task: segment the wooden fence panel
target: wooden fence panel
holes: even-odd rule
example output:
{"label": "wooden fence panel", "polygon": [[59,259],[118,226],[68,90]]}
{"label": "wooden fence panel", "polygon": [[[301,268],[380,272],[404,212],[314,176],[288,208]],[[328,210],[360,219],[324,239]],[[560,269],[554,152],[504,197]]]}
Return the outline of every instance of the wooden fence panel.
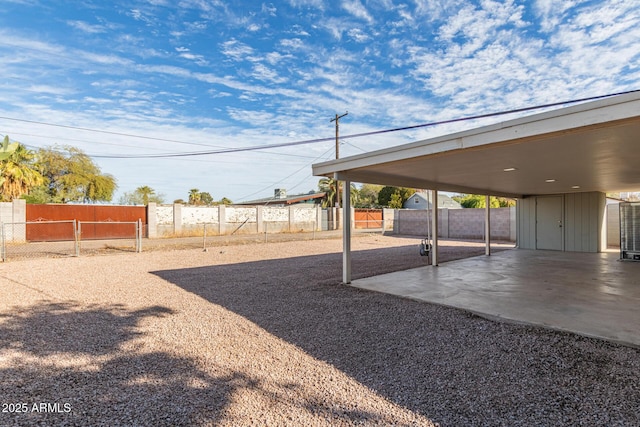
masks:
{"label": "wooden fence panel", "polygon": [[355,229],[361,229],[382,228],[383,224],[383,213],[381,209],[355,209],[354,213]]}

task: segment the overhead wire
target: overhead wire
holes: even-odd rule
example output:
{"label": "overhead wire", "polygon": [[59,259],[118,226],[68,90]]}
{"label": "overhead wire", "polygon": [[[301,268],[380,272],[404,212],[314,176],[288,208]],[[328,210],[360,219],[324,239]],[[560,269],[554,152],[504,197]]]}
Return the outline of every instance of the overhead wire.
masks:
{"label": "overhead wire", "polygon": [[108,134],[109,135],[120,136],[165,142],[177,143],[181,144],[211,147],[220,147],[225,148],[222,146],[216,146],[209,144],[198,143],[165,138],[153,137],[141,135],[97,129],[76,126],[57,124],[39,121],[15,118],[0,116],[0,119],[47,126],[56,127],[67,129],[78,130],[96,133]]}
{"label": "overhead wire", "polygon": [[[611,94],[588,97],[577,99],[502,111],[431,122],[415,125],[380,130],[341,136],[341,139],[350,139],[421,128],[493,117],[524,112],[570,104],[595,100],[615,96],[639,92],[640,90],[631,90]],[[90,156],[96,158],[132,159],[151,158],[175,158],[254,151],[276,148],[280,148],[324,142],[333,141],[335,137],[326,137],[297,141],[254,146],[236,147],[226,147],[214,150],[187,152],[180,152],[157,154],[104,155],[96,154]],[[210,146],[206,144],[192,143],[183,141],[101,130],[57,124],[0,116],[0,119],[17,121],[50,126],[129,137],[186,144]]]}
{"label": "overhead wire", "polygon": [[[261,151],[264,153],[279,156],[283,156],[303,158],[310,159],[315,157],[305,155],[289,153],[279,153],[268,151]],[[7,135],[19,135],[40,138],[50,138],[50,136],[33,134],[18,132],[12,132],[4,130],[0,134]],[[95,143],[95,141],[64,137],[57,137],[54,139],[58,140],[89,143]],[[106,142],[99,142],[100,144],[113,146],[137,148],[141,148],[142,147],[126,144],[122,144]],[[194,161],[212,163],[219,163],[218,160],[188,159],[183,159],[187,161]],[[36,149],[41,148],[41,147],[29,144],[22,144],[29,148]],[[155,150],[161,150],[161,148],[153,147],[145,147],[146,149]]]}
{"label": "overhead wire", "polygon": [[366,153],[367,151],[356,145],[350,142],[346,141],[339,141],[343,144],[346,144],[355,148],[361,151]]}
{"label": "overhead wire", "polygon": [[[289,175],[255,192],[248,195],[242,197],[241,200],[244,200],[255,195],[260,193],[281,183],[303,170],[309,167],[313,163],[319,159],[323,158],[329,153],[333,151],[333,146],[326,151],[320,155],[313,159],[313,160]],[[313,176],[311,175],[307,175],[297,184],[290,189],[292,189],[297,187],[302,184],[305,180]]]}

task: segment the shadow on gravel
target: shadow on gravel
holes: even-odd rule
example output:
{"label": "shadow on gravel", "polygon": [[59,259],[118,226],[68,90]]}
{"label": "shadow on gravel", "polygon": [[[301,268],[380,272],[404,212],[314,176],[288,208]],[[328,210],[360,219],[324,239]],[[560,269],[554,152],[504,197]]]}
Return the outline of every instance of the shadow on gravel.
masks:
{"label": "shadow on gravel", "polygon": [[242,382],[241,374],[233,373],[214,378],[202,372],[193,361],[162,352],[145,352],[144,347],[131,349],[125,345],[141,335],[139,324],[147,318],[172,315],[171,310],[158,306],[135,311],[127,310],[121,306],[82,306],[78,304],[43,301],[38,305],[0,316],[0,394],[4,410],[0,414],[0,425],[127,425],[150,426],[201,425],[218,420],[229,401],[234,386]]}
{"label": "shadow on gravel", "polygon": [[[153,273],[183,289],[247,318],[272,334],[303,349],[315,358],[328,362],[366,386],[392,401],[443,425],[638,425],[640,393],[640,351],[574,335],[532,327],[497,323],[457,310],[338,285],[341,279],[341,253],[187,269],[158,271]],[[384,266],[389,257],[397,258],[396,270],[424,264],[414,246],[353,252],[354,278],[389,272]]]}
{"label": "shadow on gravel", "polygon": [[291,400],[286,391],[297,388],[300,384],[279,384],[276,390],[245,374],[219,365],[214,371],[219,375],[213,376],[201,370],[193,360],[158,351],[145,351],[144,345],[135,343],[135,338],[144,338],[139,323],[151,317],[166,317],[174,313],[168,308],[156,306],[131,312],[120,305],[104,305],[84,306],[79,304],[42,301],[41,303],[14,313],[0,315],[0,405],[0,426],[68,425],[87,426],[93,425],[162,426],[232,425],[238,425],[227,412],[235,392],[244,389],[260,394],[275,402],[287,400],[301,412],[325,415],[348,424],[355,422],[385,425],[385,414],[363,411],[335,410],[337,404],[314,397],[309,401]]}

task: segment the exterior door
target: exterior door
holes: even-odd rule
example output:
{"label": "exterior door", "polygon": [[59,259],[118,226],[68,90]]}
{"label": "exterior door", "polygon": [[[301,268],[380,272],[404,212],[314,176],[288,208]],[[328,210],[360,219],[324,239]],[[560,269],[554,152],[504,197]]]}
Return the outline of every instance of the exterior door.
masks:
{"label": "exterior door", "polygon": [[536,248],[544,250],[563,250],[563,196],[546,196],[544,197],[537,197],[536,210]]}

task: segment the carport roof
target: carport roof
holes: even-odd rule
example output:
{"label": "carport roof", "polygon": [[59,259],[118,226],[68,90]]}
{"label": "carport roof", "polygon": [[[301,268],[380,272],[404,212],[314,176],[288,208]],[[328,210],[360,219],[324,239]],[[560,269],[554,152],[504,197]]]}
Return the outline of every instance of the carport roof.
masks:
{"label": "carport roof", "polygon": [[597,191],[637,191],[640,187],[640,91],[630,93],[520,118],[461,132],[313,165],[313,174],[317,176],[338,176],[339,180],[456,192],[513,197],[534,195]]}

